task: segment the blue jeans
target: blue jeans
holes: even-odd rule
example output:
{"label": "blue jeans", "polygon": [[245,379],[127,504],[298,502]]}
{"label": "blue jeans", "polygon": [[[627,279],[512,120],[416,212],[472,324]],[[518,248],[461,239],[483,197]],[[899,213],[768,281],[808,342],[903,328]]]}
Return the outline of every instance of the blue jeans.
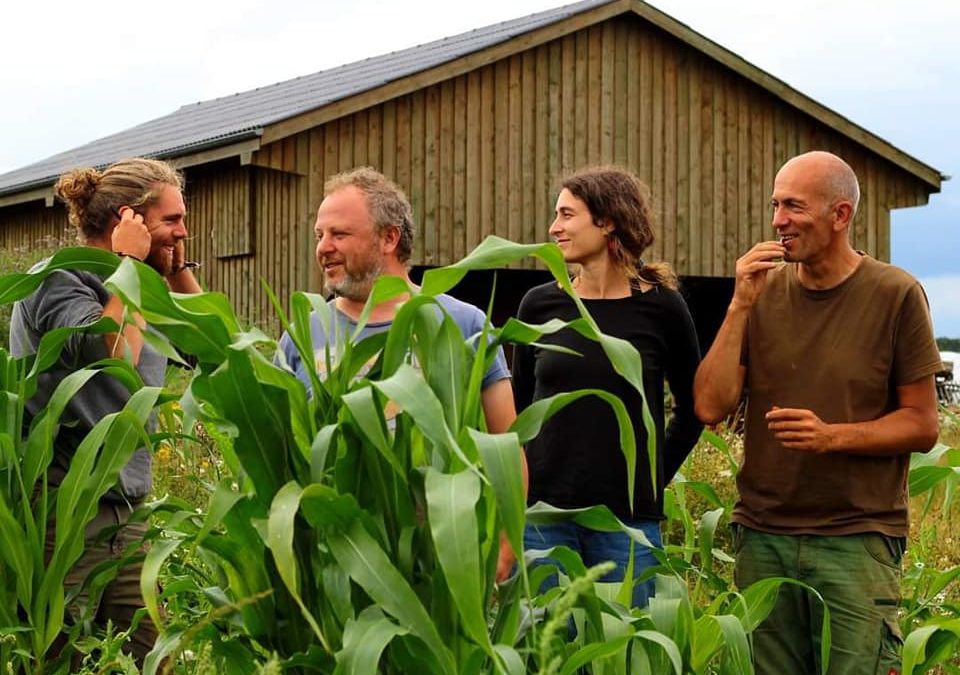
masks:
{"label": "blue jeans", "polygon": [[[524,550],[544,550],[559,546],[566,546],[579,554],[587,568],[608,560],[616,563],[617,567],[599,580],[605,582],[619,582],[624,580],[629,559],[631,539],[623,532],[603,532],[590,529],[571,521],[547,525],[527,525],[524,534]],[[643,531],[649,541],[657,547],[661,547],[660,521],[644,520],[623,520],[625,525]],[[640,544],[634,544],[634,576],[635,580],[646,568],[659,564],[651,550]],[[641,583],[634,583],[632,603],[633,607],[645,607],[654,593],[654,582],[652,578]],[[551,575],[539,590],[542,592],[558,583],[557,575]],[[542,563],[557,564],[552,560],[543,558]]]}

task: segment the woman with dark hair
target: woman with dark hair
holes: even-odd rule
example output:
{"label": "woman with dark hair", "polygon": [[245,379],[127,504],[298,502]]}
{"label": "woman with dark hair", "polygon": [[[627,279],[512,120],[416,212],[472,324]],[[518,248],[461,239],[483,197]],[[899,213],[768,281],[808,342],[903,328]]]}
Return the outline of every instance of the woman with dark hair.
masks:
{"label": "woman with dark hair", "polygon": [[[540,342],[572,349],[577,355],[532,345],[516,347],[512,373],[518,410],[558,393],[587,388],[602,389],[619,397],[627,407],[637,439],[634,501],[628,499],[626,464],[620,445],[618,423],[608,403],[595,396],[584,397],[567,406],[545,424],[540,434],[526,446],[530,475],[529,504],[542,501],[559,508],[579,508],[605,504],[622,522],[645,533],[650,542],[659,547],[663,487],[670,481],[698,439],[702,426],[693,413],[692,381],[700,358],[695,328],[672,271],[665,263],[645,264],[640,257],[654,240],[649,194],[645,185],[631,171],[613,166],[583,169],[563,180],[549,232],[561,249],[566,262],[575,267],[571,285],[603,332],[629,341],[642,356],[644,394],[656,427],[657,483],[652,485],[640,393],[616,372],[599,344],[568,328],[543,338]],[[610,559],[618,565],[603,581],[621,581],[625,576],[632,543],[626,534],[593,531],[571,521],[547,526],[527,526],[524,548],[544,550],[562,544],[578,552],[588,567]],[[531,289],[522,301],[517,318],[536,325],[557,318],[568,321],[580,316],[574,302],[555,281]],[[656,562],[650,550],[637,544],[634,549],[634,577]],[[634,586],[633,605],[645,607],[653,590],[652,579]],[[669,425],[665,428],[664,379],[669,383],[675,407]]]}

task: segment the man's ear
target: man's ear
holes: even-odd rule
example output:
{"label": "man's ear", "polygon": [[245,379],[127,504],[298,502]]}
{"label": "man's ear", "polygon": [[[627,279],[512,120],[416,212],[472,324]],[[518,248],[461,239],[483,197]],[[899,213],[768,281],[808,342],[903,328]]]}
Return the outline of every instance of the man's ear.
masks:
{"label": "man's ear", "polygon": [[834,205],[833,209],[835,217],[834,230],[839,231],[849,228],[852,223],[854,215],[853,206],[849,201],[841,200]]}
{"label": "man's ear", "polygon": [[392,225],[383,230],[380,237],[381,241],[381,246],[383,253],[390,253],[395,251],[399,243],[400,237],[400,227]]}

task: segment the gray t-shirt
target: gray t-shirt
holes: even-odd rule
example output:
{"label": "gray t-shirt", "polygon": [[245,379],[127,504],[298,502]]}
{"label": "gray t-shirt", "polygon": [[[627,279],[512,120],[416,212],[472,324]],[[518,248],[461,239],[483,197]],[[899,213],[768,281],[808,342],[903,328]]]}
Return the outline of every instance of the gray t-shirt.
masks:
{"label": "gray t-shirt", "polygon": [[[314,313],[310,314],[311,330],[315,367],[322,378],[326,369],[327,344],[330,345],[331,358],[336,364],[338,355],[337,340],[353,335],[358,323],[336,308],[335,301],[331,300],[329,304],[336,323],[333,336],[327,335],[318,316]],[[467,341],[479,335],[483,328],[486,316],[476,307],[445,294],[436,295],[436,300],[443,307],[460,329]],[[309,389],[311,385],[308,373],[289,335],[285,332],[280,339],[280,347],[287,364],[297,376]],[[498,348],[495,360],[484,376],[482,387],[486,388],[495,382],[510,377],[502,349]],[[386,331],[392,326],[392,321],[367,323],[357,337],[359,341],[370,335]]]}
{"label": "gray t-shirt", "polygon": [[[100,319],[110,294],[99,277],[86,271],[58,270],[49,275],[37,291],[14,305],[10,327],[11,354],[16,358],[35,353],[44,334],[58,328],[91,324]],[[88,381],[70,401],[61,419],[61,427],[55,442],[53,463],[49,473],[51,483],[58,484],[69,467],[70,460],[83,438],[100,419],[123,408],[130,396],[127,388],[107,373],[99,373]],[[76,332],[67,340],[58,362],[39,377],[37,395],[25,405],[31,415],[39,414],[60,382],[71,373],[110,355],[103,335]],[[139,448],[120,472],[119,487],[122,494],[108,493],[106,499],[140,501],[152,490],[151,454],[146,448]],[[136,369],[147,386],[163,386],[167,359],[145,343]]]}

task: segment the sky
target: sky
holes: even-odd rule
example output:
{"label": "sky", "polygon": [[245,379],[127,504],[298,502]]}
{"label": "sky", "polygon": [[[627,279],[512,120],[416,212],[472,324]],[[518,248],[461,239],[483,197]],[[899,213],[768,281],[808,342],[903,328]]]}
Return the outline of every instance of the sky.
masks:
{"label": "sky", "polygon": [[[3,8],[4,37],[0,42],[0,127],[5,131],[0,149],[0,174],[170,112],[186,104],[247,90],[565,4],[563,0],[486,0],[471,3],[446,0],[312,0],[175,0],[147,3],[111,0],[88,3],[56,1],[10,3]],[[892,212],[892,260],[921,280],[930,300],[936,335],[960,337],[960,44],[960,3],[948,0],[792,0],[654,0],[649,3],[944,174],[955,176],[923,207]]]}

